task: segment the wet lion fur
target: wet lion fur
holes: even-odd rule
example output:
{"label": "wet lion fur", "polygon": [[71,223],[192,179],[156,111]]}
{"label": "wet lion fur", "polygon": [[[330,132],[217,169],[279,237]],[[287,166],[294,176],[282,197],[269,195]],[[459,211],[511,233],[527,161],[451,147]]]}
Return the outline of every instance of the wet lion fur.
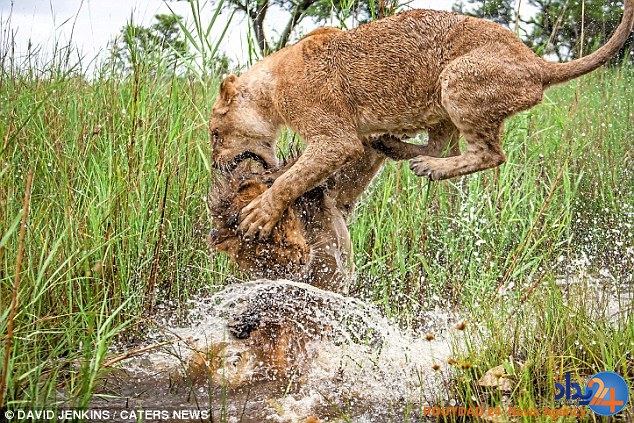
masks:
{"label": "wet lion fur", "polygon": [[269,238],[245,240],[238,231],[238,216],[242,208],[268,188],[299,159],[295,157],[275,168],[265,171],[251,161],[242,161],[233,171],[218,175],[209,196],[208,206],[214,228],[209,237],[210,246],[215,250],[228,254],[238,267],[252,278],[285,279],[308,283],[322,289],[338,292],[343,292],[345,281],[352,271],[352,248],[346,220],[361,196],[385,161],[386,157],[383,153],[368,146],[362,157],[344,167],[322,184],[299,197],[284,213]]}
{"label": "wet lion fur", "polygon": [[207,339],[197,348],[188,367],[187,376],[194,381],[206,380],[211,376],[216,384],[224,383],[233,388],[247,385],[253,381],[272,380],[288,381],[290,377],[297,376],[309,368],[316,352],[307,348],[309,342],[317,340],[328,340],[337,344],[355,344],[359,348],[379,349],[384,341],[378,311],[371,306],[353,298],[349,298],[301,283],[286,281],[257,280],[252,282],[232,285],[216,295],[211,301],[221,304],[218,308],[226,310],[227,328],[232,336],[217,340]]}
{"label": "wet lion fur", "polygon": [[[630,34],[634,17],[634,0],[626,0],[622,21],[608,42],[591,55],[566,63],[551,63],[540,58],[507,29],[492,22],[442,11],[411,10],[345,31],[328,28],[317,30],[295,44],[266,57],[240,76],[230,75],[221,85],[210,119],[213,148],[212,159],[216,166],[226,165],[245,152],[258,156],[271,167],[275,165],[275,143],[281,128],[287,127],[299,134],[307,146],[301,158],[266,190],[247,205],[239,215],[240,227],[247,237],[268,236],[283,213],[297,198],[319,185],[340,168],[364,154],[364,140],[371,136],[389,134],[399,137],[427,131],[431,140],[426,150],[413,157],[408,144],[395,142],[387,147],[409,161],[416,175],[442,180],[498,166],[507,159],[499,143],[505,119],[541,102],[544,90],[592,71],[608,61],[622,46]],[[458,148],[458,135],[464,136],[467,146],[461,154]]]}

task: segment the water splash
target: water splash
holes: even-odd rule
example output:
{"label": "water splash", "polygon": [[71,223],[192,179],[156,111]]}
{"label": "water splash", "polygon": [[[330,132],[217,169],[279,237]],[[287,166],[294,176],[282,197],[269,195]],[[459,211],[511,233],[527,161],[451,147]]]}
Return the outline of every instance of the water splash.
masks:
{"label": "water splash", "polygon": [[152,406],[151,399],[160,395],[162,407],[170,404],[175,407],[195,403],[210,410],[222,420],[296,422],[314,416],[336,421],[340,418],[378,422],[415,415],[420,406],[446,400],[450,370],[446,362],[451,353],[450,338],[455,337],[455,331],[450,333],[456,319],[447,312],[429,312],[423,330],[435,333],[428,339],[417,337],[393,324],[367,303],[297,282],[260,280],[255,282],[232,285],[211,297],[198,299],[191,313],[198,322],[190,326],[163,330],[160,337],[175,341],[162,351],[149,353],[127,360],[121,369],[126,377],[139,383],[133,390],[129,383],[127,396],[133,396],[149,385],[154,386],[146,394],[136,395],[135,404],[147,408]]}

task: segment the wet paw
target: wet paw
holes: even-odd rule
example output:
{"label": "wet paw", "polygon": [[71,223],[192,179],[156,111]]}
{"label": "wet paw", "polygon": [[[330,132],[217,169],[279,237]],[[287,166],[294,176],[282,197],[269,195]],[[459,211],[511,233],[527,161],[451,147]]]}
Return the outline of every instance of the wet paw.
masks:
{"label": "wet paw", "polygon": [[286,207],[281,207],[271,200],[271,193],[267,190],[242,209],[240,216],[241,220],[240,224],[238,228],[244,235],[244,239],[253,239],[259,234],[259,239],[265,239],[269,237],[273,229],[279,220]]}
{"label": "wet paw", "polygon": [[410,160],[410,169],[418,176],[422,177],[426,177],[433,181],[444,179],[445,172],[444,172],[438,168],[442,166],[437,161],[443,159],[437,159],[425,156],[420,156]]}

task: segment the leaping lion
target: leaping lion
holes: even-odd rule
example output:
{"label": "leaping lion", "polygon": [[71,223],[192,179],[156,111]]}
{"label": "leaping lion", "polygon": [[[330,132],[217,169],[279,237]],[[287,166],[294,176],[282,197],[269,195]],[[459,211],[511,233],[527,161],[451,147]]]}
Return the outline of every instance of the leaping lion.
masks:
{"label": "leaping lion", "polygon": [[[284,212],[298,197],[317,186],[343,166],[363,155],[365,139],[388,134],[398,137],[428,131],[430,141],[426,150],[411,158],[409,144],[396,142],[386,147],[394,151],[403,150],[402,158],[409,158],[412,171],[433,180],[442,180],[498,166],[507,160],[499,142],[504,120],[541,102],[545,89],[588,73],[605,63],[622,47],[631,32],[634,19],[634,0],[626,0],[621,24],[607,43],[594,53],[568,63],[551,63],[537,56],[510,31],[492,22],[442,11],[414,10],[405,12],[346,31],[329,28],[317,30],[295,44],[268,56],[239,77],[230,74],[222,84],[214,105],[210,121],[214,166],[229,167],[247,156],[259,160],[266,168],[276,165],[275,144],[282,127],[287,127],[299,134],[307,146],[300,159],[268,188],[242,209],[239,228],[247,239],[258,235],[267,239]],[[459,133],[466,139],[467,149],[460,154],[457,143]],[[449,157],[440,157],[443,150],[449,150]]]}

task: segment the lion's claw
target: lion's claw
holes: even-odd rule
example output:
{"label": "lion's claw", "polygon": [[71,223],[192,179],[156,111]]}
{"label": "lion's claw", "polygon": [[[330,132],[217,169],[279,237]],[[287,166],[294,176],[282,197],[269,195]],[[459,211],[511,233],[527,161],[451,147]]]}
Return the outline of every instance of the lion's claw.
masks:
{"label": "lion's claw", "polygon": [[261,210],[256,209],[248,213],[237,229],[242,233],[245,240],[255,239],[259,233],[259,239],[266,239],[270,234],[270,230],[265,230],[269,216],[264,214]]}
{"label": "lion's claw", "polygon": [[278,221],[281,214],[274,208],[270,206],[270,201],[268,200],[267,191],[263,193],[242,209],[240,216],[241,221],[238,227],[238,231],[243,234],[243,238],[247,240],[253,239],[259,234],[259,239],[265,239],[269,237],[273,229]]}
{"label": "lion's claw", "polygon": [[433,163],[431,162],[435,159],[422,156],[410,160],[410,168],[417,176],[429,178],[432,181],[442,179],[438,171],[434,167]]}

